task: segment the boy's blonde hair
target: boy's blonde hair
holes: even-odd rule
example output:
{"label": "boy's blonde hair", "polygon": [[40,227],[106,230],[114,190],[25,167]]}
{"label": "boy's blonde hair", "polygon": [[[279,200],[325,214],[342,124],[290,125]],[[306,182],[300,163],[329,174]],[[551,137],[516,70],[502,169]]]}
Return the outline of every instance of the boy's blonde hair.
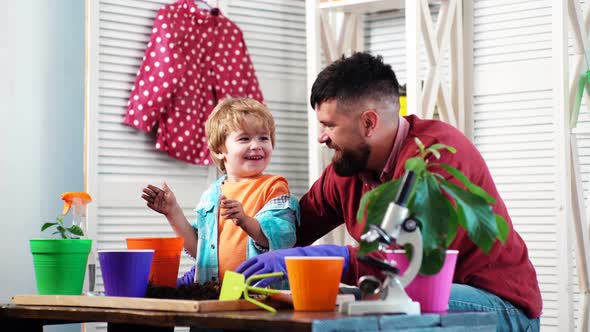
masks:
{"label": "boy's blonde hair", "polygon": [[[222,172],[226,172],[224,162],[216,157],[214,153],[219,153],[225,151],[225,143],[228,136],[231,132],[248,128],[261,128],[269,132],[273,149],[275,144],[275,123],[272,115],[266,106],[256,100],[249,98],[227,98],[218,103],[210,115],[205,123],[205,130],[208,142],[208,146],[210,153],[212,159]],[[248,115],[255,119],[253,122],[245,122]]]}

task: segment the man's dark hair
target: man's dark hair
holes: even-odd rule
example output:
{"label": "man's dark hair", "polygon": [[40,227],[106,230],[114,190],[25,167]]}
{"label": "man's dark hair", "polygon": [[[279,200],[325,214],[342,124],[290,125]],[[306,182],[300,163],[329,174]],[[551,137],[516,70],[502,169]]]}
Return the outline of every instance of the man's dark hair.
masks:
{"label": "man's dark hair", "polygon": [[347,58],[345,56],[334,62],[321,71],[315,81],[312,87],[310,100],[311,106],[315,109],[316,105],[334,98],[341,102],[359,101],[366,98],[370,98],[380,100],[383,98],[392,98],[399,97],[399,84],[393,70],[390,65],[384,64],[381,56],[374,56],[365,52],[358,52]]}

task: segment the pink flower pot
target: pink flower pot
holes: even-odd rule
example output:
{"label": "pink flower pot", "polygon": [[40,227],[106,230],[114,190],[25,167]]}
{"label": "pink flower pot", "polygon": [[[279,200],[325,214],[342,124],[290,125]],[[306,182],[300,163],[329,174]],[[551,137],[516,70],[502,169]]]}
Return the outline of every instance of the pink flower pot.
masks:
{"label": "pink flower pot", "polygon": [[[414,280],[405,288],[407,294],[412,300],[420,303],[422,313],[444,313],[448,311],[448,306],[454,273],[458,252],[457,250],[447,250],[444,265],[439,273],[429,276],[418,274]],[[409,263],[404,250],[395,250],[387,254],[389,259],[395,260],[402,276],[405,271]]]}

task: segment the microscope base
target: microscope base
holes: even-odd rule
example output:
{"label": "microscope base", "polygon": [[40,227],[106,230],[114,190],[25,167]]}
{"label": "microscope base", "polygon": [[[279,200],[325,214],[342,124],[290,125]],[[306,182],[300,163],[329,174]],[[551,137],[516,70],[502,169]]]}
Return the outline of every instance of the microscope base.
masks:
{"label": "microscope base", "polygon": [[380,314],[397,314],[420,315],[420,303],[412,301],[408,298],[407,301],[387,301],[379,300],[367,301],[345,302],[340,305],[339,311],[344,314],[351,315]]}

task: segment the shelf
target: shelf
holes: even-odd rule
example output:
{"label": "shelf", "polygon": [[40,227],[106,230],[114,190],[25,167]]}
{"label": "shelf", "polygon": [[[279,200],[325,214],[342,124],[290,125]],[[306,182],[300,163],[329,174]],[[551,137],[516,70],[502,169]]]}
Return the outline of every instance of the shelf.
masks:
{"label": "shelf", "polygon": [[368,13],[387,10],[402,9],[405,7],[405,0],[331,0],[320,2],[320,9],[325,10],[341,12],[358,13]]}

